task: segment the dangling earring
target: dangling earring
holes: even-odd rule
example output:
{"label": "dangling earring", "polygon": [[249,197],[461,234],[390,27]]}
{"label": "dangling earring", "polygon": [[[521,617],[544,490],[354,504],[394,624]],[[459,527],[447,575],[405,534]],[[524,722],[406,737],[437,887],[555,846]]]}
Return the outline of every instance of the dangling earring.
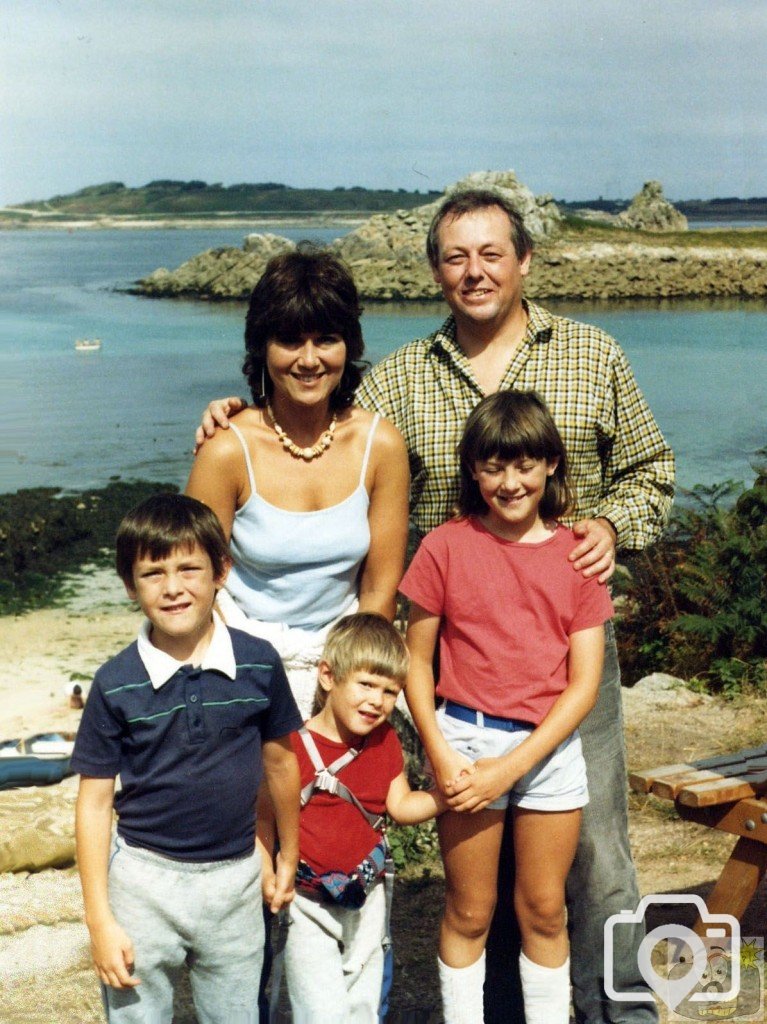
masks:
{"label": "dangling earring", "polygon": [[262,397],[266,398],[265,375],[265,365],[266,364],[262,363],[261,386],[261,391]]}

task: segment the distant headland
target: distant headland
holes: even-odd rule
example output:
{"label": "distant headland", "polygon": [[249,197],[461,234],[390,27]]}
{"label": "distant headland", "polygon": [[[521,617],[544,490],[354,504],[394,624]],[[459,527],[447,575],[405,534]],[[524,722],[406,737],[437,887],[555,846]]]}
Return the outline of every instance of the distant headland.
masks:
{"label": "distant headland", "polygon": [[163,226],[168,221],[189,223],[194,227],[205,221],[226,222],[297,219],[303,222],[308,218],[363,218],[374,213],[418,206],[438,196],[439,192],[367,189],[360,187],[326,189],[293,187],[271,182],[225,186],[198,181],[179,181],[160,179],[139,187],[127,187],[121,182],[109,182],[87,187],[70,194],[17,203],[0,210],[0,226],[24,227],[70,225],[74,222],[113,227],[132,226],[138,221],[142,227]]}
{"label": "distant headland", "polygon": [[[197,223],[201,220],[302,219],[320,217],[364,217],[376,213],[418,207],[440,196],[440,190],[372,189],[358,186],[327,189],[294,187],[275,182],[243,183],[228,186],[196,180],[157,179],[135,188],[116,181],[87,186],[73,193],[15,203],[0,209],[0,227],[53,226],[74,221],[115,221],[110,226],[129,225],[135,218],[150,225],[178,219]],[[690,219],[713,221],[721,220],[767,218],[767,200],[767,196],[744,198],[732,197],[678,200],[673,205]],[[556,204],[565,215],[589,214],[614,216],[626,211],[631,201],[627,199],[607,199],[600,197],[578,201],[555,199]]]}

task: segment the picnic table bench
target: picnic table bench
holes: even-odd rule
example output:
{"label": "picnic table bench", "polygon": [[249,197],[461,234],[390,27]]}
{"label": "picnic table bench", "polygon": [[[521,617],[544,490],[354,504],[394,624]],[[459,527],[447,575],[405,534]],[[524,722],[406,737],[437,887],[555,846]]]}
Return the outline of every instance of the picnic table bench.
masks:
{"label": "picnic table bench", "polygon": [[[681,818],[737,835],[738,840],[714,887],[706,902],[711,913],[728,913],[740,919],[748,906],[767,868],[767,745],[688,763],[671,764],[654,769],[630,773],[629,780],[633,790],[673,801]],[[702,930],[698,920],[696,930]]]}

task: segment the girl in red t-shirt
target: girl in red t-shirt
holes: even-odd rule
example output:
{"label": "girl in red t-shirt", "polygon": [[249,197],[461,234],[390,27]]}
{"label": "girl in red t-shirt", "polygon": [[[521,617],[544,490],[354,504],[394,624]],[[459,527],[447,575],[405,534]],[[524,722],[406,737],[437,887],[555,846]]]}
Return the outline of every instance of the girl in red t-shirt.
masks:
{"label": "girl in red t-shirt", "polygon": [[[514,805],[515,907],[522,935],[520,966],[527,1024],[565,1024],[569,1019],[569,953],[565,914],[565,881],[576,850],[582,808],[588,800],[585,767],[576,728],[596,702],[603,661],[604,624],[613,613],[606,587],[575,570],[568,557],[578,539],[557,520],[571,505],[564,445],[544,402],[533,392],[504,391],[484,399],[469,416],[461,442],[458,516],[426,536],[400,586],[412,603],[407,638],[411,659],[406,696],[439,789],[450,807],[438,822],[446,881],[446,907],[440,931],[438,967],[446,1023],[483,1020],[484,948],[495,905],[499,855],[507,805]],[[436,688],[433,665],[438,646],[440,672]],[[435,690],[442,703],[435,713]]]}

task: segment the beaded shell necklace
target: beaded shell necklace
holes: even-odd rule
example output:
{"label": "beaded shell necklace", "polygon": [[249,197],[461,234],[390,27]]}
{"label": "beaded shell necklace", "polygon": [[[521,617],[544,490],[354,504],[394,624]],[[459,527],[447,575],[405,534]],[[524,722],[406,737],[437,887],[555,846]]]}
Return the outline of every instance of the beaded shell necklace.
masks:
{"label": "beaded shell necklace", "polygon": [[286,433],[276,420],[271,404],[267,403],[266,408],[267,412],[279,441],[283,448],[294,457],[309,461],[319,457],[329,448],[333,440],[338,418],[334,414],[326,430],[324,430],[315,444],[308,447],[302,447],[296,444]]}

